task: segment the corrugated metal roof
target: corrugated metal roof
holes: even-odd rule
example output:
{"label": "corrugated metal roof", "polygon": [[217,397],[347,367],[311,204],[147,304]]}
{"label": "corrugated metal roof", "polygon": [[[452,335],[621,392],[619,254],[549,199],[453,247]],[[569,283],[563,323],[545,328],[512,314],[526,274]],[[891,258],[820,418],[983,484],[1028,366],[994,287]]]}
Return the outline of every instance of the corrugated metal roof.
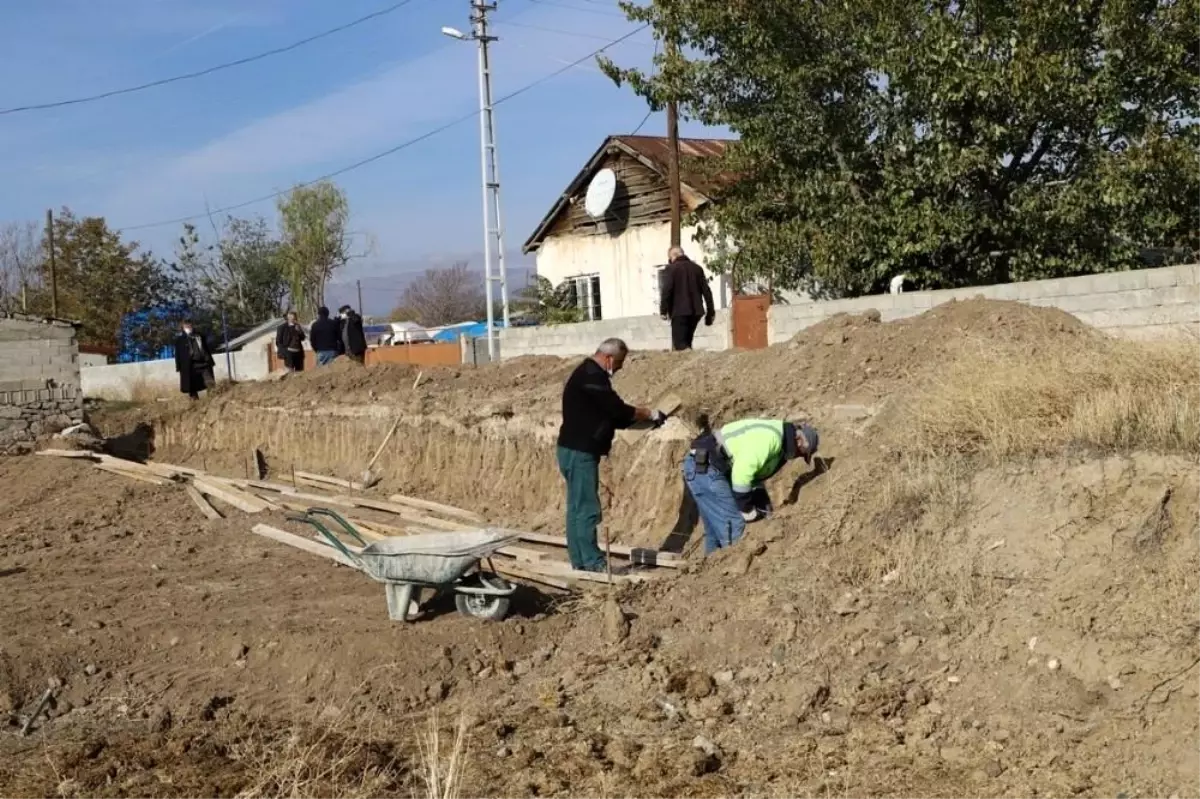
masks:
{"label": "corrugated metal roof", "polygon": [[[625,151],[665,177],[669,171],[669,143],[666,136],[617,135],[608,137],[571,182],[523,246],[523,252],[527,253],[537,248],[552,223],[566,206],[571,195],[580,189],[596,170],[606,154],[614,148]],[[708,158],[720,156],[735,139],[679,138],[681,168],[680,181],[682,186],[706,197],[716,189],[736,178],[730,173],[721,173],[711,176],[688,172],[688,158]]]}

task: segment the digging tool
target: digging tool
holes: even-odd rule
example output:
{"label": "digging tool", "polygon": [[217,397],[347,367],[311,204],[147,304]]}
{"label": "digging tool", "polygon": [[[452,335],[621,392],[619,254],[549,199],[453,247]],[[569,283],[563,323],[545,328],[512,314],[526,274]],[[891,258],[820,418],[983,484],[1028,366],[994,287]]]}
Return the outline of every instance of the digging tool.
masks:
{"label": "digging tool", "polygon": [[372,487],[380,481],[380,476],[372,472],[372,468],[375,464],[398,427],[402,417],[398,416],[391,427],[361,475],[358,488],[364,490]]}

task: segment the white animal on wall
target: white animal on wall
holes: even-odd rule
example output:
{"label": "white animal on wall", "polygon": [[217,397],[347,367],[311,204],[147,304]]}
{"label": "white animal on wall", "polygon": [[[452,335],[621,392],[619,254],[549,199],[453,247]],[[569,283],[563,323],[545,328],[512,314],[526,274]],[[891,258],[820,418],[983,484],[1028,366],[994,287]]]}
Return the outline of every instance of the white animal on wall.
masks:
{"label": "white animal on wall", "polygon": [[906,274],[903,273],[896,276],[890,281],[890,294],[898,294],[903,292],[903,284],[907,277]]}

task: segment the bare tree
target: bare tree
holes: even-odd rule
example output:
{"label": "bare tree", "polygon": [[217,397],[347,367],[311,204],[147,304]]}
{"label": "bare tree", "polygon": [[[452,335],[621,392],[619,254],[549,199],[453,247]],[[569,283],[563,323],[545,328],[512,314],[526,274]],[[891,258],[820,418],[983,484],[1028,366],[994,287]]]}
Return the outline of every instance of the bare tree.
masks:
{"label": "bare tree", "polygon": [[6,223],[0,227],[0,308],[19,311],[22,307],[22,295],[25,290],[36,291],[41,283],[41,265],[43,258],[43,241],[41,229],[36,221]]}
{"label": "bare tree", "polygon": [[393,319],[398,315],[412,319],[428,327],[478,320],[486,315],[487,304],[481,276],[473,273],[465,262],[459,262],[448,268],[426,270],[422,276],[405,288],[399,306],[393,314]]}

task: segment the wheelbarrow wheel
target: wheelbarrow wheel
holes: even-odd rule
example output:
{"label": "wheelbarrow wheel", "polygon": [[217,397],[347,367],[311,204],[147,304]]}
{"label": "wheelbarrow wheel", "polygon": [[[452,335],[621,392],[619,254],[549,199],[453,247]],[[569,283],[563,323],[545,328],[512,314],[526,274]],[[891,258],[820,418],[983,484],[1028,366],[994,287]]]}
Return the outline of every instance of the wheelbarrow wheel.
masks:
{"label": "wheelbarrow wheel", "polygon": [[[487,621],[502,621],[507,615],[511,606],[511,599],[506,596],[493,596],[459,593],[455,593],[455,601],[457,610],[464,615]],[[478,574],[478,579],[481,585],[491,588],[506,590],[510,588],[510,584],[498,576],[490,574]]]}

